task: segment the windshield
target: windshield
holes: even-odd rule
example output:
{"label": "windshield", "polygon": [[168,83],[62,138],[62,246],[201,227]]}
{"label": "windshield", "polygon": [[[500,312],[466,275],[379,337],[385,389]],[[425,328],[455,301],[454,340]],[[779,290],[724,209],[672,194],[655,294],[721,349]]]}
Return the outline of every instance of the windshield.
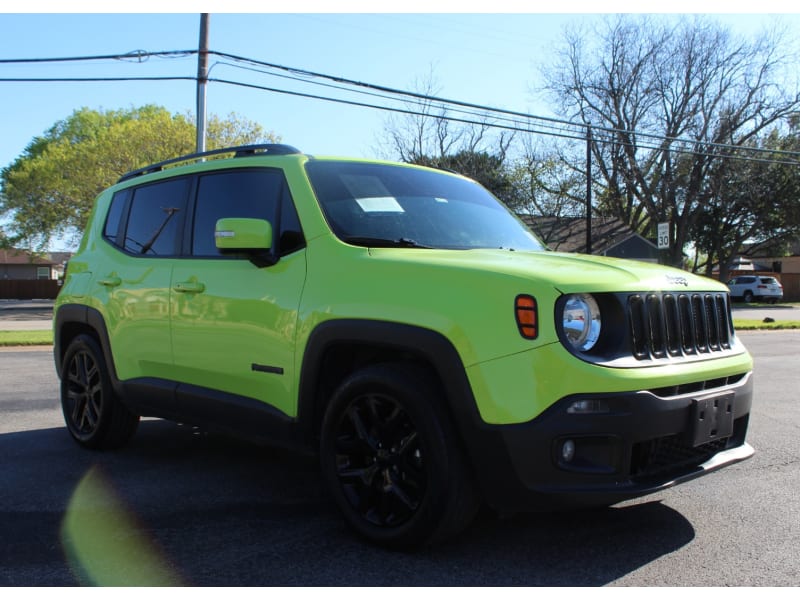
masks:
{"label": "windshield", "polygon": [[355,245],[463,249],[486,248],[502,248],[518,250],[544,250],[543,246],[529,230],[483,187],[471,181],[441,172],[422,170],[406,166],[338,161],[308,161],[306,169],[324,213],[334,233],[342,240]]}

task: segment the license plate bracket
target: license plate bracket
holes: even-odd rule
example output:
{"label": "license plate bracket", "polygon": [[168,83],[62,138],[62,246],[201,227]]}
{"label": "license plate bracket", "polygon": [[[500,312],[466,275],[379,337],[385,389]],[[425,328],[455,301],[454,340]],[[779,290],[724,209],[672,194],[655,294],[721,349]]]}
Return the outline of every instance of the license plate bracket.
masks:
{"label": "license plate bracket", "polygon": [[732,391],[706,397],[693,399],[691,413],[691,426],[689,432],[693,447],[695,447],[731,436],[733,432],[734,410],[734,399],[735,395]]}

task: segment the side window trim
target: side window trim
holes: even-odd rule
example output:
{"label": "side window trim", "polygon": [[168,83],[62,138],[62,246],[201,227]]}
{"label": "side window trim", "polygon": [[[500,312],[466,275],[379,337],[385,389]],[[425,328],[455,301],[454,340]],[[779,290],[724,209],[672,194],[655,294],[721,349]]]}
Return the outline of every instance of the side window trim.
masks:
{"label": "side window trim", "polygon": [[180,256],[186,258],[192,258],[193,233],[195,217],[195,212],[197,208],[197,198],[200,176],[198,175],[193,175],[189,184],[188,198],[186,204],[186,216],[183,223],[182,240],[180,247]]}

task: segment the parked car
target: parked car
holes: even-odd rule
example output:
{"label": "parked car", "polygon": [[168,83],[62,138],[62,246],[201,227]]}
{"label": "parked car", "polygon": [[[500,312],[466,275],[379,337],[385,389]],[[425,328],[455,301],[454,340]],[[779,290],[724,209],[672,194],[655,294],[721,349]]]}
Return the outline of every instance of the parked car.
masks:
{"label": "parked car", "polygon": [[475,181],[449,172],[406,164],[309,156],[282,144],[222,150],[182,157],[129,173],[98,197],[54,309],[54,354],[67,430],[79,445],[95,449],[119,447],[132,437],[142,416],[158,417],[318,453],[322,478],[347,523],[368,541],[403,549],[445,539],[469,525],[482,503],[503,512],[611,504],[661,490],[748,458],[755,452],[745,441],[753,391],[752,359],[733,330],[728,290],[720,282],[658,265],[609,258],[550,252],[506,207]]}
{"label": "parked car", "polygon": [[730,280],[727,285],[730,291],[731,297],[741,299],[747,303],[755,301],[762,301],[772,303],[778,303],[783,297],[783,291],[782,284],[774,277],[770,276],[748,275],[741,275]]}

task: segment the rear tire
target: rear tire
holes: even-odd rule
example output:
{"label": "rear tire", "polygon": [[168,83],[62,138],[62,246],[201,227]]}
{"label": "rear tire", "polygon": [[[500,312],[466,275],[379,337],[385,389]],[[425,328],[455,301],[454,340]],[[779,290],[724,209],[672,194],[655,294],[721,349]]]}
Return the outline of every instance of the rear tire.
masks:
{"label": "rear tire", "polygon": [[69,345],[64,357],[60,390],[62,409],[68,431],[76,442],[85,447],[93,449],[109,449],[122,446],[132,437],[139,423],[139,416],[132,413],[123,405],[114,392],[107,366],[102,351],[94,338],[85,334],[76,337]]}
{"label": "rear tire", "polygon": [[750,303],[753,301],[754,297],[752,291],[748,290],[746,292],[745,290],[743,297],[743,301],[746,303]]}
{"label": "rear tire", "polygon": [[349,525],[360,535],[372,542],[393,549],[409,549],[446,539],[463,529],[472,521],[479,507],[479,498],[454,429],[434,385],[422,370],[400,364],[387,364],[367,367],[353,374],[342,383],[332,397],[323,420],[320,451],[322,473],[329,490]]}

